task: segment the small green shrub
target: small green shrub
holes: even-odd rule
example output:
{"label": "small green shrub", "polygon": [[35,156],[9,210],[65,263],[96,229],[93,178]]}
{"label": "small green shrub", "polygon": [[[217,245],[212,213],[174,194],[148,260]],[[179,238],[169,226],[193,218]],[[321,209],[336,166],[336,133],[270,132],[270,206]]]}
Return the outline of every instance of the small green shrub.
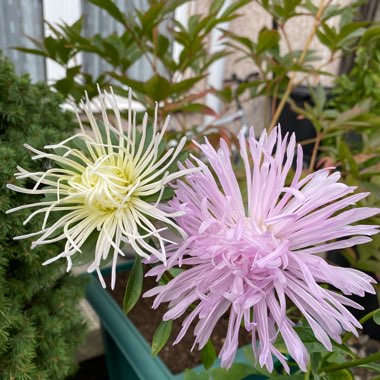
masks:
{"label": "small green shrub", "polygon": [[39,163],[30,159],[30,153],[22,146],[26,141],[35,148],[41,148],[47,144],[59,141],[75,127],[70,114],[60,110],[61,96],[52,92],[44,83],[32,84],[27,75],[19,77],[15,75],[13,64],[0,55],[0,160],[1,164],[0,179],[1,186],[0,203],[0,378],[4,380],[17,379],[64,379],[75,370],[74,353],[85,332],[85,326],[78,308],[78,301],[83,295],[84,286],[82,278],[64,275],[60,265],[41,266],[46,259],[55,255],[61,248],[57,245],[51,245],[30,251],[31,240],[12,240],[13,236],[27,234],[30,230],[28,224],[22,225],[27,214],[22,211],[9,215],[4,214],[7,209],[31,202],[30,197],[6,189],[6,184],[14,182],[13,174],[17,165],[32,171],[39,171]]}

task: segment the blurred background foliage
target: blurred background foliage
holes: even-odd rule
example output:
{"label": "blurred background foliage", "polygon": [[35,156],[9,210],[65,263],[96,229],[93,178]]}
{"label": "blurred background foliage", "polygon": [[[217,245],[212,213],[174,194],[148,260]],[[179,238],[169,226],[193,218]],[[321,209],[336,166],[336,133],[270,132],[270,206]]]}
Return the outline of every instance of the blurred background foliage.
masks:
{"label": "blurred background foliage", "polygon": [[[123,33],[115,32],[105,37],[98,33],[86,38],[81,34],[83,30],[83,17],[70,26],[64,23],[57,25],[48,24],[53,34],[42,41],[33,40],[36,49],[18,48],[18,50],[43,56],[52,59],[66,69],[66,77],[55,82],[52,86],[66,97],[77,102],[82,98],[85,89],[91,98],[97,95],[96,82],[103,88],[112,83],[115,93],[127,96],[126,86],[132,87],[138,100],[145,106],[149,114],[153,113],[156,101],[160,103],[160,116],[165,117],[168,113],[185,112],[216,115],[213,110],[198,101],[213,89],[196,91],[197,84],[204,79],[211,64],[217,60],[227,55],[227,51],[208,53],[207,40],[212,30],[221,24],[232,20],[238,16],[237,11],[250,0],[237,0],[220,14],[219,9],[224,1],[214,1],[205,15],[194,15],[189,18],[187,25],[183,25],[174,19],[174,10],[190,0],[150,1],[147,9],[143,11],[136,9],[129,14],[123,12],[110,0],[90,0],[91,3],[103,9],[123,27]],[[108,63],[113,68],[96,78],[83,71],[82,64],[72,65],[72,61],[79,52],[93,53]],[[128,69],[143,56],[148,60],[153,75],[144,82],[128,76]],[[173,58],[171,46],[176,42],[182,47],[178,60]],[[168,30],[162,30],[165,23]]]}

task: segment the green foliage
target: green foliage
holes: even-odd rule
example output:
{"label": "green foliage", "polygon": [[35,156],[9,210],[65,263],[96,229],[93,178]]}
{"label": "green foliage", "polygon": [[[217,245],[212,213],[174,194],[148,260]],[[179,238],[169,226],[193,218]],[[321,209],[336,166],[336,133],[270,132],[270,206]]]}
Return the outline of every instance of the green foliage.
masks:
{"label": "green foliage", "polygon": [[[376,28],[369,28],[367,23],[354,21],[355,12],[361,3],[357,2],[344,6],[329,2],[315,4],[309,0],[255,0],[277,24],[277,28],[263,27],[255,41],[243,34],[224,31],[225,50],[210,53],[207,42],[213,29],[222,27],[223,23],[234,20],[248,0],[235,1],[223,11],[224,0],[213,0],[205,15],[193,14],[184,26],[173,18],[175,8],[190,0],[167,0],[149,1],[147,10],[135,10],[128,14],[123,13],[112,0],[103,1],[91,0],[94,5],[101,8],[125,28],[121,33],[104,36],[97,34],[85,39],[82,34],[83,18],[72,24],[49,25],[54,35],[39,41],[33,40],[36,49],[19,48],[25,52],[49,57],[67,69],[67,76],[53,85],[65,96],[79,101],[84,90],[88,90],[90,98],[97,95],[94,83],[99,82],[102,87],[107,86],[113,79],[115,92],[122,96],[126,95],[125,86],[130,86],[135,90],[137,99],[146,107],[149,113],[153,113],[155,101],[160,101],[159,115],[163,117],[170,113],[192,113],[215,116],[215,112],[201,102],[210,90],[226,101],[231,101],[231,90],[228,86],[220,91],[208,88],[201,90],[199,84],[207,75],[210,64],[234,52],[238,64],[241,60],[251,62],[257,73],[237,86],[236,96],[247,94],[251,98],[266,96],[264,112],[268,121],[276,112],[275,99],[287,98],[296,84],[294,74],[304,75],[302,82],[313,76],[333,74],[324,70],[326,64],[332,62],[343,52],[352,52],[358,39],[375,45],[379,41]],[[289,21],[306,15],[310,16],[310,25],[315,24],[315,31],[311,28],[310,41],[317,39],[331,51],[326,63],[307,43],[300,49],[294,49],[287,31]],[[82,66],[68,67],[69,60],[79,52],[92,53],[112,66],[112,70],[103,73],[96,79],[85,73]],[[152,76],[145,81],[129,77],[128,70],[142,56],[151,66]],[[376,77],[365,78],[367,91],[378,92]],[[182,50],[178,59],[173,58],[172,49],[173,43]],[[340,17],[340,25],[332,27],[328,21],[333,17]],[[354,87],[347,78],[341,78],[346,87]],[[361,54],[365,60],[365,49]]]}
{"label": "green foliage", "polygon": [[354,66],[351,71],[347,74],[337,78],[336,85],[334,91],[334,106],[340,110],[346,110],[355,106],[360,103],[365,99],[371,99],[371,112],[380,115],[380,25],[373,25],[365,31],[360,40],[357,48]]}
{"label": "green foliage", "polygon": [[[265,96],[264,119],[270,121],[266,127],[274,127],[285,104],[291,100],[290,96],[293,89],[302,83],[307,83],[309,79],[319,76],[334,76],[329,72],[324,70],[327,64],[337,59],[342,52],[350,52],[354,50],[355,44],[361,37],[367,34],[368,23],[354,21],[355,12],[360,4],[355,2],[345,6],[337,5],[333,2],[313,2],[309,0],[255,0],[266,11],[275,22],[276,26],[270,29],[266,26],[260,30],[257,41],[238,33],[225,30],[226,45],[239,55],[237,61],[251,61],[257,72],[241,82],[236,91],[237,95],[247,94],[249,98]],[[305,44],[299,49],[294,48],[295,43],[291,40],[288,30],[289,21],[295,24],[294,18],[309,16],[311,28],[307,31]],[[324,58],[311,48],[311,43],[318,39],[329,51],[328,57]],[[339,25],[333,27],[329,25],[329,20],[333,17],[339,17],[340,21]],[[227,102],[229,97],[229,89],[227,88],[219,93]],[[298,107],[310,115],[306,107]],[[369,39],[373,38],[372,34],[365,37]],[[276,104],[278,98],[279,104]]]}
{"label": "green foliage", "polygon": [[[380,103],[380,27],[376,24],[364,29],[364,23],[354,23],[350,22],[342,25],[339,32],[324,26],[316,33],[320,40],[334,53],[336,46],[347,38],[349,39],[344,48],[340,46],[342,51],[346,49],[355,50],[356,55],[353,69],[347,74],[336,78],[336,84],[329,97],[321,86],[309,89],[312,100],[311,104],[298,105],[290,99],[288,101],[295,112],[303,118],[310,120],[314,126],[318,135],[316,152],[318,146],[322,157],[319,164],[329,166],[337,166],[341,172],[344,182],[352,186],[357,186],[359,191],[371,192],[370,196],[360,202],[363,206],[376,207],[380,200]],[[343,253],[352,267],[362,270],[376,272],[380,270],[380,240],[375,236],[369,244],[357,247],[357,252],[352,249],[345,249]],[[373,217],[370,223],[377,225],[380,221],[379,217]],[[354,39],[358,40],[354,48],[353,43]],[[331,44],[326,40],[331,37]]]}
{"label": "green foliage", "polygon": [[[350,23],[341,28],[340,34],[344,35],[348,29],[352,31],[351,36],[361,36],[355,48],[356,55],[352,70],[346,75],[336,78],[336,84],[329,99],[323,88],[309,89],[312,99],[312,104],[297,105],[290,98],[289,102],[293,110],[302,117],[311,121],[316,129],[321,146],[320,150],[322,157],[320,164],[326,163],[327,166],[337,166],[341,172],[344,182],[352,186],[357,186],[359,191],[370,192],[370,196],[361,201],[361,205],[369,207],[377,207],[380,200],[380,109],[380,93],[379,89],[380,81],[380,27],[376,24],[364,30],[362,24],[354,24]],[[373,241],[365,245],[357,247],[357,251],[348,248],[342,252],[352,267],[367,271],[376,272],[380,270],[380,239],[375,235]],[[380,223],[380,218],[376,216],[369,223],[376,224]]]}
{"label": "green foliage", "polygon": [[[29,233],[29,226],[22,224],[28,212],[21,211],[7,216],[4,212],[10,208],[31,202],[29,195],[11,192],[4,187],[8,183],[14,183],[14,169],[18,165],[32,172],[42,170],[36,161],[31,160],[28,151],[22,146],[26,141],[37,149],[62,139],[75,127],[71,115],[60,110],[61,97],[51,92],[45,84],[40,83],[32,85],[28,76],[16,77],[12,63],[0,56],[0,159],[2,163],[0,178],[2,191],[0,197],[0,247],[1,251],[0,260],[0,378],[5,380],[16,379],[64,379],[75,370],[74,354],[83,337],[85,327],[78,309],[78,301],[83,295],[83,279],[65,275],[62,271],[62,263],[42,266],[43,262],[60,252],[62,247],[56,243],[30,251],[31,240],[12,240],[15,236]],[[27,180],[23,183],[27,186]]]}
{"label": "green foliage", "polygon": [[334,27],[330,27],[325,21],[321,25],[321,29],[317,30],[316,34],[320,42],[327,47],[328,47],[331,52],[334,53],[339,50],[351,50],[353,42],[364,33],[366,23],[354,22],[348,24],[343,26],[338,30]]}
{"label": "green foliage", "polygon": [[[281,364],[276,360],[274,364],[274,369],[272,373],[268,372],[265,367],[261,368],[254,358],[250,347],[244,347],[243,350],[245,355],[244,362],[235,362],[228,370],[223,368],[210,368],[204,371],[194,370],[186,370],[184,374],[184,380],[211,380],[215,379],[220,380],[226,379],[242,380],[247,378],[251,375],[255,375],[263,379],[290,380],[302,380],[306,379],[317,380],[353,379],[353,375],[351,369],[358,366],[369,369],[375,373],[380,374],[380,367],[377,363],[380,358],[380,353],[376,353],[365,358],[360,358],[345,344],[332,343],[332,351],[328,351],[321,343],[317,341],[312,330],[303,319],[295,327],[296,332],[305,345],[310,357],[310,363],[308,367],[307,373],[302,373],[295,363],[291,359],[281,336],[278,337],[275,344],[276,348],[288,358],[288,364],[290,368],[290,374],[286,374]],[[371,317],[377,318],[377,312],[371,312],[359,322],[363,323]],[[344,343],[352,333],[347,333],[343,339]]]}
{"label": "green foliage", "polygon": [[213,344],[211,340],[210,339],[202,349],[200,353],[201,359],[202,362],[205,368],[208,369],[212,366],[216,359],[217,355],[216,356],[216,351]]}
{"label": "green foliage", "polygon": [[172,330],[172,326],[173,322],[172,320],[168,320],[166,321],[162,321],[158,327],[157,328],[153,337],[151,348],[151,351],[152,355],[156,356],[161,350],[165,345],[169,338]]}
{"label": "green foliage", "polygon": [[136,255],[134,264],[128,279],[127,285],[125,291],[123,303],[123,309],[126,314],[134,307],[138,300],[140,296],[142,291],[143,279],[143,270],[140,256]]}
{"label": "green foliage", "polygon": [[374,317],[373,318],[376,324],[380,325],[380,309],[378,309],[374,315]]}
{"label": "green foliage", "polygon": [[[79,102],[85,89],[91,98],[97,95],[95,83],[99,83],[100,87],[108,86],[112,79],[115,93],[126,96],[125,85],[132,87],[138,99],[147,109],[148,113],[153,114],[156,101],[160,101],[160,117],[178,111],[205,114],[214,114],[213,110],[200,103],[207,92],[197,90],[196,85],[206,76],[208,68],[212,63],[228,54],[225,50],[210,54],[206,43],[212,30],[225,22],[230,21],[238,17],[237,11],[250,0],[236,0],[222,12],[219,12],[225,0],[215,0],[211,3],[208,14],[191,16],[186,26],[174,20],[174,9],[191,0],[167,0],[149,1],[149,5],[145,11],[135,9],[132,13],[124,14],[112,0],[103,1],[89,0],[93,4],[101,8],[111,17],[123,26],[124,30],[120,34],[114,33],[103,37],[99,33],[84,39],[82,34],[83,17],[72,24],[48,25],[53,34],[42,41],[31,39],[37,48],[16,48],[26,53],[37,54],[50,58],[66,69],[66,77],[54,83],[54,87],[65,96]],[[103,73],[97,78],[92,78],[90,74],[86,73],[81,65],[70,67],[68,62],[79,52],[92,53],[112,66],[112,71]],[[151,66],[152,76],[143,82],[129,76],[128,70],[140,57],[145,57]],[[173,58],[171,46],[174,42],[182,49],[178,60]],[[170,32],[171,39],[167,38]]]}
{"label": "green foliage", "polygon": [[222,368],[213,368],[207,371],[200,372],[196,372],[192,370],[186,370],[184,374],[184,380],[212,380],[210,379],[226,380],[230,379],[239,380],[243,379],[251,375],[260,375],[262,372],[251,365],[240,363],[234,363],[229,370]]}

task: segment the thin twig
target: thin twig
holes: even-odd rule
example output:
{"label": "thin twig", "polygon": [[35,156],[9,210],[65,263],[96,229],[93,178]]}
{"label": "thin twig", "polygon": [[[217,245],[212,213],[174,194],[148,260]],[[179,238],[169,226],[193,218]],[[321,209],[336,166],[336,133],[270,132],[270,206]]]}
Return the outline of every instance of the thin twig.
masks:
{"label": "thin twig", "polygon": [[149,55],[149,53],[145,48],[145,47],[140,38],[137,37],[133,29],[131,28],[126,20],[125,19],[123,24],[128,32],[129,32],[136,43],[142,52],[145,54],[146,58],[155,74],[158,74],[154,63]]}
{"label": "thin twig", "polygon": [[277,81],[274,87],[272,99],[271,112],[272,115],[275,111],[277,104],[277,97],[279,85],[279,82]]}
{"label": "thin twig", "polygon": [[[377,309],[367,314],[359,320],[359,323],[362,325],[367,321],[373,317],[379,309]],[[342,344],[345,344],[350,338],[353,334],[352,332],[348,332],[343,336],[342,340]],[[324,357],[324,362],[325,362],[332,356],[334,352],[333,351],[329,353]]]}
{"label": "thin twig", "polygon": [[[320,23],[322,14],[331,0],[325,5],[325,0],[321,0],[317,14],[316,14],[312,29],[309,34],[305,44],[302,52],[297,62],[298,65],[302,65],[305,59],[315,35],[318,27]],[[283,96],[278,106],[270,124],[269,131],[273,129],[277,123],[283,109],[291,92],[295,86],[294,81],[296,76],[296,72],[293,72],[289,80],[287,87]]]}
{"label": "thin twig", "polygon": [[279,26],[281,31],[284,36],[285,42],[287,46],[288,50],[292,57],[293,57],[293,48],[292,48],[290,40],[285,28],[285,24],[280,24]]}
{"label": "thin twig", "polygon": [[321,140],[322,136],[323,135],[319,132],[317,132],[317,134],[315,142],[312,153],[312,155],[309,167],[309,172],[312,172],[315,166],[317,154]]}
{"label": "thin twig", "polygon": [[[377,309],[367,314],[359,320],[359,323],[362,325],[374,316],[379,310],[380,309]],[[348,332],[343,336],[342,343],[346,343],[350,338],[353,335],[352,332]]]}
{"label": "thin twig", "polygon": [[344,369],[355,367],[362,365],[371,363],[380,360],[380,352],[371,355],[364,358],[347,362],[338,364],[336,364],[329,366],[324,369],[324,372],[328,373]]}

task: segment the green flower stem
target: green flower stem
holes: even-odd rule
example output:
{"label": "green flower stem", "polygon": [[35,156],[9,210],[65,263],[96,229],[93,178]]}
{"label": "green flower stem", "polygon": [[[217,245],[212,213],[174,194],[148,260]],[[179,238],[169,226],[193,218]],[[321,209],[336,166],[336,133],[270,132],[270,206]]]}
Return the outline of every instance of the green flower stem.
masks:
{"label": "green flower stem", "polygon": [[[376,309],[371,312],[367,314],[359,320],[359,323],[362,325],[374,316],[379,310],[380,309]],[[345,334],[342,340],[342,343],[346,343],[353,334],[350,332],[349,332]]]}
{"label": "green flower stem", "polygon": [[310,380],[311,368],[311,359],[310,359],[308,364],[307,371],[305,374],[304,379],[305,380]]}
{"label": "green flower stem", "polygon": [[366,322],[370,319],[373,318],[376,313],[379,312],[380,309],[376,309],[372,311],[360,319],[359,322],[360,324],[364,324]]}
{"label": "green flower stem", "polygon": [[345,363],[337,364],[332,365],[325,368],[324,367],[324,372],[328,373],[344,369],[355,367],[360,365],[367,364],[380,360],[380,352],[373,354],[365,358],[351,361]]}
{"label": "green flower stem", "polygon": [[[379,309],[377,309],[367,314],[359,320],[359,323],[362,325],[367,321],[372,318]],[[345,344],[353,334],[350,332],[348,332],[343,336],[342,340],[342,344]],[[324,357],[323,362],[327,362],[327,360],[331,357],[334,352],[330,352]]]}

